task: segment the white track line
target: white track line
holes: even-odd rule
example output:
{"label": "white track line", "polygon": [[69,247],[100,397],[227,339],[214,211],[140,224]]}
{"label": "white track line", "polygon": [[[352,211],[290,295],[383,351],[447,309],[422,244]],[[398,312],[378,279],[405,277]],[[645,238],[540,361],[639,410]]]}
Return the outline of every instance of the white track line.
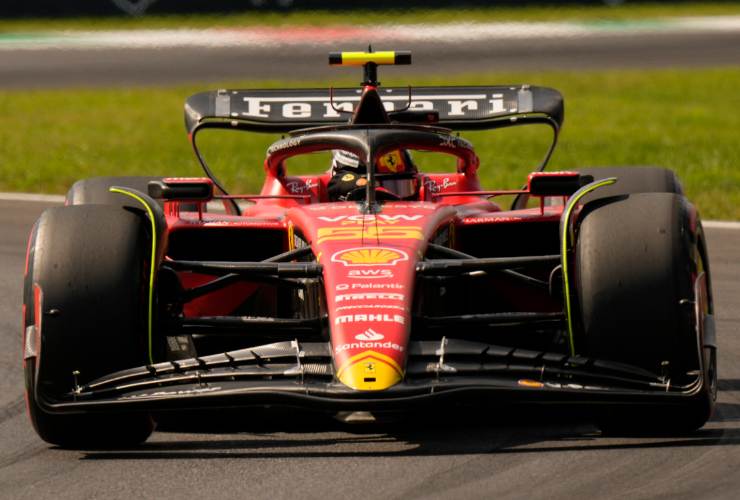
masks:
{"label": "white track line", "polygon": [[740,30],[740,16],[707,16],[636,20],[620,22],[583,21],[579,22],[481,22],[425,24],[340,25],[318,26],[280,26],[196,29],[161,29],[86,31],[78,30],[23,33],[0,33],[0,50],[97,49],[112,48],[144,49],[190,47],[261,47],[321,45],[335,45],[341,43],[354,43],[358,40],[391,40],[395,42],[434,42],[454,41],[458,42],[546,39],[573,39],[595,37],[633,36],[643,34],[736,33]]}
{"label": "white track line", "polygon": [[716,221],[709,220],[705,221],[701,221],[704,228],[717,229],[729,229],[736,230],[740,229],[740,222],[736,221]]}
{"label": "white track line", "polygon": [[[49,203],[62,203],[65,201],[65,197],[61,195],[54,195],[30,193],[16,193],[0,192],[0,201],[38,202]],[[706,220],[701,222],[705,228],[716,229],[725,229],[740,230],[740,221],[720,221]]]}
{"label": "white track line", "polygon": [[66,198],[62,195],[54,195],[30,193],[0,192],[0,201],[10,201],[33,202],[56,203],[63,203]]}

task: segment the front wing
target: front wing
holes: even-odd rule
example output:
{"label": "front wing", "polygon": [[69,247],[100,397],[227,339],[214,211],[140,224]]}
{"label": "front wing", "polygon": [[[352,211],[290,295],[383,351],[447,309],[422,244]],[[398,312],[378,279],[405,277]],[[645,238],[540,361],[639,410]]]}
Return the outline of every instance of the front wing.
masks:
{"label": "front wing", "polygon": [[704,380],[700,372],[689,385],[673,386],[670,380],[639,368],[607,361],[444,338],[440,341],[418,341],[410,343],[404,381],[383,391],[356,391],[336,382],[329,343],[286,341],[219,354],[155,364],[113,373],[82,386],[75,386],[62,400],[51,400],[43,394],[36,395],[43,409],[52,413],[147,411],[265,406],[282,406],[331,411],[397,411],[453,402],[489,405],[516,403],[667,404],[683,405],[703,389]]}

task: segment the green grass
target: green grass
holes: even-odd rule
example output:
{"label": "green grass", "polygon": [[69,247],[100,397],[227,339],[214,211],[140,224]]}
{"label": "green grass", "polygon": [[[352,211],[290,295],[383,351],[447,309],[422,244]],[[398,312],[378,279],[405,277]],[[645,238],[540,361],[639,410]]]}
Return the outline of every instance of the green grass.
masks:
{"label": "green grass", "polygon": [[242,13],[192,16],[178,15],[148,15],[141,17],[127,17],[123,16],[94,18],[0,19],[0,32],[13,32],[46,30],[168,28],[189,28],[296,25],[323,26],[335,24],[424,23],[508,21],[622,21],[636,19],[654,19],[679,16],[714,15],[740,15],[740,4],[724,2],[690,2],[673,4],[667,7],[664,3],[626,3],[620,6],[609,7],[595,3],[584,6],[458,8],[378,10],[345,10],[272,12],[268,11],[247,11]]}
{"label": "green grass", "polygon": [[[698,204],[705,218],[740,219],[740,113],[740,67],[698,70],[615,71],[571,73],[520,73],[464,75],[447,78],[414,78],[413,84],[484,84],[519,82],[551,86],[560,89],[566,97],[566,125],[550,169],[563,169],[593,165],[652,164],[672,167],[678,172],[690,197]],[[182,121],[182,103],[189,94],[204,88],[196,85],[167,88],[111,90],[41,91],[0,91],[0,191],[54,192],[63,194],[72,182],[85,176],[139,174],[201,175],[187,142]],[[547,136],[515,129],[466,135],[476,145],[482,160],[481,175],[487,187],[517,187],[537,162]],[[215,137],[204,137],[206,150],[235,192],[259,190],[265,148],[276,136],[225,132],[219,156],[214,154]],[[281,86],[280,82],[238,83],[231,86]],[[327,168],[326,160],[312,165],[314,171]],[[409,83],[387,79],[388,85]],[[305,82],[306,86],[323,85],[319,82]],[[354,84],[352,80],[331,84]]]}

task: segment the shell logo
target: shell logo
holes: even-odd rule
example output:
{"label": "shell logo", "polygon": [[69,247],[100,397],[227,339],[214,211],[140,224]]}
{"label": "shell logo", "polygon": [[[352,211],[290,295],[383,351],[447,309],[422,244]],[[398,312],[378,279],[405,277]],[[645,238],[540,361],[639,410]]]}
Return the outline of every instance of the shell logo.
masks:
{"label": "shell logo", "polygon": [[389,266],[394,265],[399,262],[408,260],[408,254],[402,250],[382,247],[362,247],[358,248],[353,248],[340,251],[332,255],[331,261],[341,263],[347,266],[356,266],[385,265]]}

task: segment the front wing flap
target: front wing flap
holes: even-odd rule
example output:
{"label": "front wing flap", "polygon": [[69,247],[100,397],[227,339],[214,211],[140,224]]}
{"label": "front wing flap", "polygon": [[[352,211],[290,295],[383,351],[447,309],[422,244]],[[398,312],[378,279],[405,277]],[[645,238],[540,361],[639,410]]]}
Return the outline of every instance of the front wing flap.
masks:
{"label": "front wing flap", "polygon": [[413,409],[421,405],[453,400],[490,404],[510,403],[681,404],[701,390],[704,381],[699,373],[692,383],[684,386],[672,386],[670,381],[640,368],[602,360],[443,338],[439,341],[418,341],[410,343],[405,379],[393,387],[380,391],[356,391],[336,381],[329,343],[286,341],[219,354],[154,364],[114,373],[73,389],[61,400],[52,400],[37,394],[43,408],[48,412],[135,411],[210,408],[229,408],[270,405],[300,407],[331,411],[372,411]]}

